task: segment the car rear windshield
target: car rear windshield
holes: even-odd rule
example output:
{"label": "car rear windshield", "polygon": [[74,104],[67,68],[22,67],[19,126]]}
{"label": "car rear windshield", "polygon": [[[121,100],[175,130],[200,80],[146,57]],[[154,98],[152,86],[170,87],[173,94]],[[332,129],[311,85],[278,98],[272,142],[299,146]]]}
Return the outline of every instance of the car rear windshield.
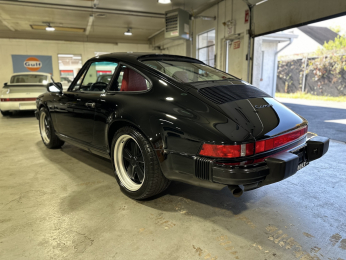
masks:
{"label": "car rear windshield", "polygon": [[161,61],[155,60],[143,61],[143,63],[175,79],[180,82],[186,83],[193,82],[208,81],[212,81],[230,79],[236,79],[235,77],[224,72],[217,70],[202,63],[198,63],[183,61],[174,61],[168,60],[167,61],[159,60]]}
{"label": "car rear windshield", "polygon": [[15,84],[46,84],[48,83],[48,79],[46,75],[32,74],[24,74],[20,75],[15,75],[11,77],[10,83]]}

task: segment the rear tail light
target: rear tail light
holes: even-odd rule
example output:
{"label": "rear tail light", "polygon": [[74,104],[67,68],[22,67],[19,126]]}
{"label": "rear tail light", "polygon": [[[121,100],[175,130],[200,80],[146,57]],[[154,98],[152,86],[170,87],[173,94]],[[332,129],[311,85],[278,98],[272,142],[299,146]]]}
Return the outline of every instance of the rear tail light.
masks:
{"label": "rear tail light", "polygon": [[207,144],[203,144],[202,148],[199,154],[205,156],[209,157],[224,158],[234,158],[244,156],[248,156],[253,155],[254,147],[254,143],[249,143],[251,144],[233,145],[219,145]]}
{"label": "rear tail light", "polygon": [[254,143],[243,144],[239,145],[227,145],[203,144],[199,154],[200,155],[208,157],[221,158],[234,158],[253,155],[268,151],[274,149],[278,148],[287,144],[303,136],[307,133],[307,125],[306,127],[275,137],[269,139],[258,141]]}

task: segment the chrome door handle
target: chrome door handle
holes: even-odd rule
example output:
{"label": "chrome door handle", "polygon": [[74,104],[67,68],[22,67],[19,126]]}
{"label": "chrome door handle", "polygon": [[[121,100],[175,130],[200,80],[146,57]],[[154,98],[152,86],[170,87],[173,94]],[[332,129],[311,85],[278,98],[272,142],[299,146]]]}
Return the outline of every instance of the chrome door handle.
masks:
{"label": "chrome door handle", "polygon": [[95,103],[86,103],[85,105],[88,107],[95,108]]}

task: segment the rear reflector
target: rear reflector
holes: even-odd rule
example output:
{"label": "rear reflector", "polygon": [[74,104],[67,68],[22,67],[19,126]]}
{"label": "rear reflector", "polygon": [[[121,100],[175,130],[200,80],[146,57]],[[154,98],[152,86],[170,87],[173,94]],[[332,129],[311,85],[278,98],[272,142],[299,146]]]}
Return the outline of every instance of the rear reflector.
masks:
{"label": "rear reflector", "polygon": [[37,98],[1,98],[0,101],[3,102],[19,101],[36,101]]}
{"label": "rear reflector", "polygon": [[283,135],[278,136],[273,138],[260,141],[257,141],[255,145],[255,154],[261,153],[267,151],[280,147],[295,140],[304,135],[307,133],[307,127],[304,127],[304,128],[297,130],[291,132]]}
{"label": "rear reflector", "polygon": [[278,148],[291,142],[303,136],[307,133],[308,128],[306,127],[272,138],[260,141],[254,143],[250,143],[239,145],[227,145],[203,144],[199,154],[200,155],[208,157],[221,158],[234,158],[246,156],[249,156],[267,151]]}

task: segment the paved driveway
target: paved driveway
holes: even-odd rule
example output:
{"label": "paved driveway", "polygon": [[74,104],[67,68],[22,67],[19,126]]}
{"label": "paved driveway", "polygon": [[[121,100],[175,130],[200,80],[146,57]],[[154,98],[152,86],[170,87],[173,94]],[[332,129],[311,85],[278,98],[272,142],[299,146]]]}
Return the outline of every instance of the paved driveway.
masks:
{"label": "paved driveway", "polygon": [[284,103],[288,107],[297,113],[305,118],[309,121],[309,131],[317,134],[321,136],[325,136],[335,140],[346,142],[346,104],[339,102],[321,102],[305,100],[283,99],[277,99]]}

